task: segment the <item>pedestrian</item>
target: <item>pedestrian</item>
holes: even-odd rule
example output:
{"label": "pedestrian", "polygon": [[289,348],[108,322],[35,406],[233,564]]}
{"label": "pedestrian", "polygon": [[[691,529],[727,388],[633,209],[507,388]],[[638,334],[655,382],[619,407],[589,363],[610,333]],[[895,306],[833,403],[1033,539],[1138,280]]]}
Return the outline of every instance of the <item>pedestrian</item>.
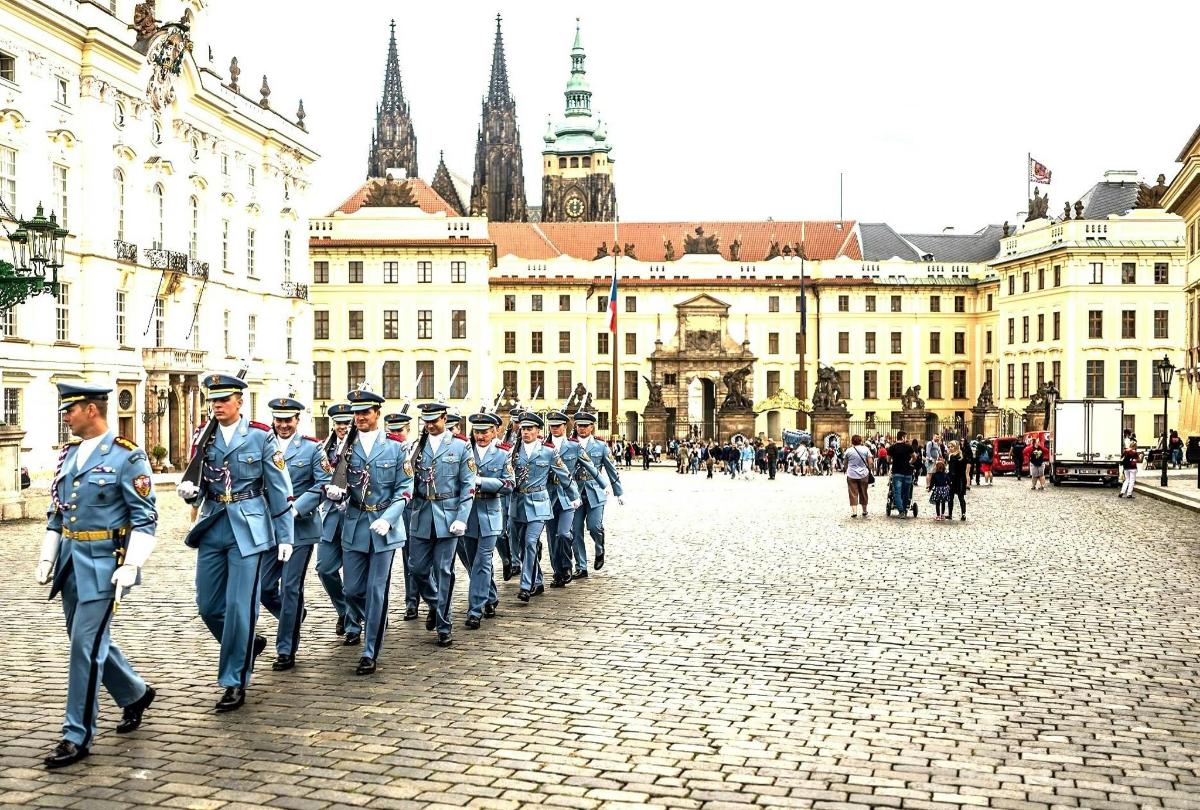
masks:
{"label": "pedestrian", "polygon": [[1170,453],[1171,460],[1175,469],[1180,469],[1183,459],[1183,442],[1177,431],[1172,428],[1168,442],[1168,449]]}
{"label": "pedestrian", "polygon": [[1029,460],[1030,464],[1031,490],[1045,490],[1045,474],[1046,453],[1040,439],[1034,439],[1030,449]]}
{"label": "pedestrian", "polygon": [[950,498],[949,476],[947,472],[946,460],[940,458],[936,461],[933,471],[930,475],[930,501],[935,507],[935,521],[942,521],[946,519],[945,511],[947,502]]}
{"label": "pedestrian", "polygon": [[892,488],[892,501],[899,514],[906,517],[912,497],[913,478],[914,468],[913,464],[914,448],[912,443],[907,440],[907,433],[903,431],[898,431],[895,443],[888,449],[887,453],[891,466],[890,484]]}
{"label": "pedestrian", "polygon": [[976,463],[973,466],[973,477],[975,485],[980,485],[982,476],[981,464],[980,459],[985,443],[980,433],[970,444],[971,451]]}
{"label": "pedestrian", "polygon": [[1010,448],[1010,453],[1014,468],[1014,473],[1018,482],[1021,478],[1021,475],[1024,458],[1024,453],[1026,446],[1024,439],[1018,435],[1014,440]]}
{"label": "pedestrian", "polygon": [[706,471],[706,479],[713,479],[713,474],[715,463],[715,449],[711,444],[702,451],[702,458]]}
{"label": "pedestrian", "polygon": [[962,450],[957,440],[949,442],[947,449],[947,471],[949,479],[949,490],[947,520],[953,520],[954,500],[959,500],[961,515],[959,520],[966,521],[966,492],[969,486],[970,459]]}
{"label": "pedestrian", "polygon": [[936,461],[943,456],[942,448],[939,437],[935,435],[926,442],[924,450],[924,457],[926,464],[926,483],[927,489],[930,489],[933,470]]}
{"label": "pedestrian", "polygon": [[[139,676],[109,634],[113,612],[132,587],[141,583],[141,570],[156,545],[157,514],[150,467],[145,451],[107,429],[107,400],[112,388],[57,383],[60,417],[74,437],[62,449],[50,490],[51,506],[35,576],[38,585],[51,584],[49,599],[60,594],[69,640],[67,699],[61,739],[42,764],[50,769],[68,766],[88,756],[99,718],[99,690],[101,683],[124,712],[116,731],[124,734],[138,729],[157,692]],[[30,662],[30,670],[44,674],[46,666]]]}
{"label": "pedestrian", "polygon": [[992,443],[988,441],[984,441],[980,445],[979,451],[977,457],[977,468],[983,480],[989,486],[993,485],[993,475],[992,471],[993,455],[993,448]]}
{"label": "pedestrian", "polygon": [[1122,483],[1118,496],[1132,499],[1140,459],[1136,444],[1131,443],[1123,450],[1121,459]]}
{"label": "pedestrian", "polygon": [[641,446],[642,460],[642,468],[645,470],[649,470],[651,465],[651,461],[657,461],[657,454],[654,448],[646,442]]}
{"label": "pedestrian", "polygon": [[632,443],[625,444],[624,452],[625,464],[626,469],[630,469],[632,465],[632,460],[634,456],[634,447]]}
{"label": "pedestrian", "polygon": [[872,477],[872,454],[863,444],[862,436],[856,434],[851,437],[851,446],[846,455],[846,478],[852,518],[858,517],[855,511],[856,507],[860,507],[863,518],[867,518],[868,486]]}
{"label": "pedestrian", "polygon": [[878,448],[876,452],[876,464],[879,475],[887,475],[889,470],[889,461],[886,442],[882,441],[878,443]]}
{"label": "pedestrian", "polygon": [[769,480],[775,480],[777,469],[779,454],[779,450],[773,439],[769,439],[765,452],[765,456]]}

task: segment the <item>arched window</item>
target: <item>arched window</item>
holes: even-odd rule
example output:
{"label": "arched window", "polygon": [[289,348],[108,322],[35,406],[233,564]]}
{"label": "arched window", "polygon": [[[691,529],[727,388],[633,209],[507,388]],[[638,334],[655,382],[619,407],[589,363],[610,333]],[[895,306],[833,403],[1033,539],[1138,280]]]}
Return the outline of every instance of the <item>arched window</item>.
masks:
{"label": "arched window", "polygon": [[114,197],[113,201],[116,223],[116,240],[125,241],[125,178],[122,170],[118,167],[113,170],[113,191]]}
{"label": "arched window", "polygon": [[575,168],[579,166],[579,161],[578,157],[570,157],[570,167]]}
{"label": "arched window", "polygon": [[189,257],[194,260],[197,260],[198,249],[199,207],[197,197],[191,196],[189,202],[190,221],[189,234]]}
{"label": "arched window", "polygon": [[285,231],[283,237],[283,282],[290,283],[292,279],[291,268],[291,236],[290,231]]}
{"label": "arched window", "polygon": [[559,168],[567,168],[567,158],[563,157],[559,157]]}
{"label": "arched window", "polygon": [[164,190],[162,184],[155,184],[152,193],[155,214],[157,219],[152,246],[155,249],[162,249],[164,244],[164,219],[165,213]]}

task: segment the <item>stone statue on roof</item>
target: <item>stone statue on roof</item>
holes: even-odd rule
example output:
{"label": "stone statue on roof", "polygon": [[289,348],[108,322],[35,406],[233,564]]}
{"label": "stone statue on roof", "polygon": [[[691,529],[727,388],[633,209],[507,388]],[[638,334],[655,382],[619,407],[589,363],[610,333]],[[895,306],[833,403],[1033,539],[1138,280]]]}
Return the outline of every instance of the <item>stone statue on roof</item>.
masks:
{"label": "stone statue on roof", "polygon": [[1049,198],[1048,194],[1044,196],[1040,194],[1040,190],[1035,187],[1033,197],[1029,199],[1027,222],[1047,217],[1048,213]]}
{"label": "stone statue on roof", "polygon": [[780,248],[778,241],[772,240],[769,249],[766,260],[772,259],[781,255]]}
{"label": "stone statue on roof", "polygon": [[1071,205],[1068,201],[1064,203],[1063,221],[1068,221],[1072,218],[1071,213]]}
{"label": "stone statue on roof", "polygon": [[664,257],[666,261],[673,261],[675,258],[675,249],[671,240],[666,240],[664,244]]}
{"label": "stone statue on roof", "polygon": [[719,237],[716,235],[705,235],[702,225],[695,228],[695,236],[685,235],[684,254],[719,254]]}
{"label": "stone statue on roof", "polygon": [[635,245],[632,243],[626,243],[624,246],[624,255],[628,258],[636,260],[637,258],[635,252]]}
{"label": "stone statue on roof", "polygon": [[363,205],[367,207],[411,207],[417,205],[408,187],[408,182],[397,182],[389,173],[382,182],[375,182],[372,186]]}
{"label": "stone statue on roof", "polygon": [[606,241],[597,248],[596,254],[593,260],[595,260],[607,257],[609,253]]}
{"label": "stone statue on roof", "polygon": [[1162,200],[1166,193],[1167,189],[1165,182],[1165,175],[1159,173],[1155,187],[1151,187],[1143,183],[1139,183],[1138,195],[1135,208],[1142,209],[1144,208],[1149,209],[1162,208]]}
{"label": "stone statue on roof", "polygon": [[741,243],[739,239],[736,239],[729,245],[730,261],[736,262],[739,261]]}
{"label": "stone statue on roof", "polygon": [[1081,201],[1077,200],[1074,206],[1075,214],[1075,219],[1080,220],[1084,218],[1084,206]]}

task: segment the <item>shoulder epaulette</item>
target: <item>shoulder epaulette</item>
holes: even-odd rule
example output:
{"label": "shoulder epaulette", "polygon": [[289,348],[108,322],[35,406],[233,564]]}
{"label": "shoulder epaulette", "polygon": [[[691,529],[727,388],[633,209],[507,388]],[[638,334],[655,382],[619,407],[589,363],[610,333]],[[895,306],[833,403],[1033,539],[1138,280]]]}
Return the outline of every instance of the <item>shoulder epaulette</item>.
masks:
{"label": "shoulder epaulette", "polygon": [[546,441],[545,443],[544,441],[544,446],[551,449],[555,449],[552,441]]}
{"label": "shoulder epaulette", "polygon": [[399,434],[392,432],[387,432],[387,438],[393,441],[400,443],[403,443],[407,440]]}
{"label": "shoulder epaulette", "polygon": [[252,420],[248,423],[250,427],[253,427],[263,431],[269,432],[272,430],[271,426],[267,425],[263,423]]}
{"label": "shoulder epaulette", "polygon": [[138,445],[132,441],[123,437],[119,436],[114,439],[114,444],[128,450],[134,450],[138,449]]}
{"label": "shoulder epaulette", "polygon": [[501,442],[498,446],[499,449],[506,451],[511,451],[512,447],[512,444],[507,442]]}
{"label": "shoulder epaulette", "polygon": [[314,443],[320,443],[320,440],[314,437],[308,436],[306,435],[301,437],[307,441]]}
{"label": "shoulder epaulette", "polygon": [[453,434],[454,438],[465,443],[468,442],[467,438],[462,434],[455,433],[457,434]]}
{"label": "shoulder epaulette", "polygon": [[568,441],[575,443],[579,443],[579,437],[569,436]]}

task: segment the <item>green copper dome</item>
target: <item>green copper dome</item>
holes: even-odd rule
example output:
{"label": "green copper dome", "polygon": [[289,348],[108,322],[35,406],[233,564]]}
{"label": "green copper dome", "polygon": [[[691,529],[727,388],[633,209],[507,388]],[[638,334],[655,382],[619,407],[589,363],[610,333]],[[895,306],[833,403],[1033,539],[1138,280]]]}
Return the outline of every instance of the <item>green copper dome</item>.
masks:
{"label": "green copper dome", "polygon": [[565,91],[565,120],[557,127],[549,126],[544,138],[546,146],[542,154],[585,154],[600,151],[608,152],[612,147],[606,142],[607,135],[603,125],[593,118],[590,102],[591,96],[584,65],[586,57],[582,43],[580,25],[577,17],[576,33],[571,53],[571,71]]}

